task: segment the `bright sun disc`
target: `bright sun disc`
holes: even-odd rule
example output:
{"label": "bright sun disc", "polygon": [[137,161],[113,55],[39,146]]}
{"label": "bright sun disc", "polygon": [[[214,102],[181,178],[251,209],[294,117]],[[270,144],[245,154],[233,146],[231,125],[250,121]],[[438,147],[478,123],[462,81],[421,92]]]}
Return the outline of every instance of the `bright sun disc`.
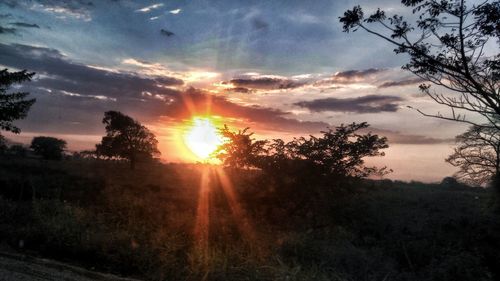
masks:
{"label": "bright sun disc", "polygon": [[222,142],[221,138],[218,133],[217,128],[213,124],[210,118],[202,117],[194,117],[192,120],[192,125],[189,127],[187,132],[184,137],[184,142],[191,152],[201,159],[207,159],[217,148]]}

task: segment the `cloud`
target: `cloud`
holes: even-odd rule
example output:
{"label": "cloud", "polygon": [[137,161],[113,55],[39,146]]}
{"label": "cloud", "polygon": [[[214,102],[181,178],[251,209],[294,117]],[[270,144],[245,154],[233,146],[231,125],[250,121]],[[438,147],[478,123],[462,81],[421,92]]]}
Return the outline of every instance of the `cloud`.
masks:
{"label": "cloud", "polygon": [[162,35],[169,37],[175,35],[174,33],[170,31],[165,29],[161,29],[160,32]]}
{"label": "cloud", "polygon": [[159,93],[173,90],[165,88],[165,86],[178,86],[183,84],[183,81],[177,78],[165,76],[143,77],[133,73],[121,72],[112,72],[72,62],[65,57],[58,51],[54,49],[17,44],[8,45],[0,43],[0,60],[4,66],[20,69],[27,69],[43,75],[33,84],[41,87],[87,95],[92,95],[97,96],[102,95],[117,98],[121,98],[138,96],[141,92],[145,90]]}
{"label": "cloud", "polygon": [[176,15],[180,13],[182,10],[183,9],[177,8],[179,9],[170,10],[169,13],[172,14]]}
{"label": "cloud", "polygon": [[25,28],[39,28],[41,27],[36,24],[33,24],[21,22],[13,22],[8,24],[12,25]]}
{"label": "cloud", "polygon": [[256,89],[263,89],[267,90],[278,89],[290,89],[300,87],[306,84],[305,82],[291,79],[283,77],[279,77],[259,76],[260,77],[238,78],[232,79],[227,82],[223,82],[223,84],[230,84],[236,87],[240,87]]}
{"label": "cloud", "polygon": [[380,88],[385,88],[394,87],[411,85],[421,83],[426,81],[420,78],[415,78],[413,79],[409,79],[397,81],[387,81],[377,87]]}
{"label": "cloud", "polygon": [[64,1],[56,0],[18,0],[15,4],[15,6],[21,6],[28,9],[34,10],[38,10],[54,14],[59,18],[64,19],[69,18],[67,17],[86,21],[92,21],[91,13],[91,9],[94,5],[92,1],[84,0],[68,0]]}
{"label": "cloud", "polygon": [[250,93],[254,92],[253,90],[243,87],[236,87],[232,88],[228,88],[224,90],[227,92],[231,92],[242,93]]}
{"label": "cloud", "polygon": [[266,21],[262,19],[258,18],[254,18],[252,21],[252,25],[255,30],[267,30],[269,27],[269,23]]}
{"label": "cloud", "polygon": [[382,72],[386,71],[385,69],[369,68],[371,69],[359,70],[349,70],[335,73],[334,75],[328,78],[319,80],[313,84],[317,86],[333,84],[348,84],[352,83],[365,81],[366,79],[371,77]]}
{"label": "cloud", "polygon": [[0,26],[0,34],[15,34],[17,33],[17,29],[13,28],[9,28]]}
{"label": "cloud", "polygon": [[156,3],[158,4],[155,4],[141,8],[137,10],[136,11],[136,12],[140,12],[147,13],[154,9],[160,8],[161,7],[165,5],[161,3]]}
{"label": "cloud", "polygon": [[84,127],[62,127],[58,120],[61,116],[73,122],[88,123],[91,128],[100,129],[99,123],[95,124],[97,116],[101,117],[103,111],[111,109],[122,110],[134,116],[138,116],[143,120],[154,120],[163,115],[179,121],[189,117],[193,114],[204,114],[209,110],[211,114],[242,120],[246,123],[272,130],[281,131],[304,132],[317,132],[327,127],[328,123],[303,121],[286,117],[290,114],[281,110],[257,106],[242,105],[229,101],[223,96],[216,96],[206,91],[192,88],[182,91],[169,88],[164,86],[171,86],[182,85],[183,81],[175,78],[167,77],[142,77],[134,73],[121,72],[92,67],[70,61],[58,51],[54,49],[16,44],[8,45],[0,43],[0,60],[4,66],[20,69],[26,69],[37,72],[38,78],[23,86],[37,98],[34,113],[29,115],[36,117],[36,122],[26,128],[34,128],[44,121],[43,129],[55,131],[59,130],[65,133],[86,132]]}
{"label": "cloud", "polygon": [[201,115],[209,113],[215,115],[223,116],[232,119],[238,119],[251,126],[257,126],[261,129],[285,132],[316,133],[326,128],[330,125],[324,122],[304,121],[286,117],[288,113],[278,109],[268,108],[260,106],[250,106],[237,104],[228,100],[223,96],[215,96],[201,89],[189,88],[184,92],[171,98],[174,100],[166,106],[164,115],[178,119],[184,119],[189,118],[193,115]]}
{"label": "cloud", "polygon": [[398,102],[403,101],[403,99],[395,96],[377,95],[369,95],[353,98],[348,98],[342,99],[330,97],[331,98],[318,99],[310,101],[303,101],[294,103],[294,105],[306,108],[313,112],[333,111],[340,112],[372,113],[385,112],[396,112],[399,108]]}

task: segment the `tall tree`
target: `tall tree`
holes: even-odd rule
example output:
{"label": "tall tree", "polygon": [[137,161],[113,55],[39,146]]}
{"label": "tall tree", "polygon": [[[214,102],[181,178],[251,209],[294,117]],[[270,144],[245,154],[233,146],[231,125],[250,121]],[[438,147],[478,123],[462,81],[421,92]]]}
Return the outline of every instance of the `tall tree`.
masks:
{"label": "tall tree", "polygon": [[460,145],[454,149],[454,153],[445,160],[454,166],[459,167],[459,171],[454,175],[458,178],[467,183],[475,185],[483,185],[489,183],[494,176],[500,173],[500,131],[495,128],[491,128],[478,126],[471,126],[468,131],[456,137],[456,141]]}
{"label": "tall tree", "polygon": [[[346,11],[340,19],[345,32],[355,31],[360,29],[384,39],[395,46],[394,53],[410,55],[410,62],[402,67],[428,82],[419,86],[421,90],[437,103],[446,106],[451,110],[449,114],[430,114],[418,109],[421,114],[438,118],[500,129],[500,56],[498,52],[500,41],[500,1],[481,1],[480,4],[467,6],[464,0],[401,0],[403,5],[411,9],[416,18],[414,23],[399,15],[388,16],[384,11],[379,9],[367,17],[360,6],[356,6],[351,10]],[[477,123],[466,117],[465,113],[479,114],[488,122]],[[432,84],[442,86],[452,94],[438,93],[430,89]],[[497,53],[485,54],[489,43]]]}
{"label": "tall tree", "polygon": [[102,139],[100,144],[96,144],[96,150],[98,154],[108,157],[115,157],[129,160],[131,169],[134,169],[138,159],[149,159],[156,155],[161,154],[157,148],[158,141],[156,139],[155,135],[137,121],[128,116],[116,111],[106,111],[102,122],[105,124],[106,134]]}
{"label": "tall tree", "polygon": [[18,127],[14,126],[12,122],[16,120],[25,118],[30,108],[34,103],[36,99],[26,99],[29,93],[25,92],[6,93],[12,84],[21,83],[26,81],[30,81],[35,73],[30,73],[25,70],[17,72],[10,72],[6,69],[4,69],[0,71],[0,129],[13,132],[14,133],[20,133],[20,129]]}
{"label": "tall tree", "polygon": [[63,156],[63,153],[66,147],[66,141],[57,138],[44,136],[40,136],[38,137],[34,137],[29,148],[33,149],[34,153],[41,156],[47,160],[61,160]]}

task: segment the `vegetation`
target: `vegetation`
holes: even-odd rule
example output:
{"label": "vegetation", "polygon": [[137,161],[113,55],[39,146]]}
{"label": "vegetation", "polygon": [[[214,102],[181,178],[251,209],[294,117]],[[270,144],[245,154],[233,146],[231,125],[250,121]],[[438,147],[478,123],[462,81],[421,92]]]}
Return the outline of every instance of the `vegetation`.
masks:
{"label": "vegetation", "polygon": [[12,84],[25,82],[26,81],[30,81],[35,73],[29,73],[25,70],[17,72],[10,72],[6,69],[0,70],[0,129],[17,133],[21,132],[19,128],[13,125],[12,121],[25,118],[30,108],[34,103],[36,99],[25,99],[30,94],[26,92],[6,93]]}
{"label": "vegetation", "polygon": [[3,250],[19,251],[67,261],[90,268],[148,280],[497,280],[500,275],[500,229],[498,225],[499,214],[492,211],[491,190],[471,187],[457,182],[454,178],[445,178],[441,184],[364,179],[366,176],[384,173],[385,169],[366,167],[362,159],[368,156],[382,156],[387,145],[385,138],[358,131],[369,126],[365,123],[342,126],[323,132],[320,137],[297,138],[287,143],[281,140],[255,141],[248,129],[232,133],[227,127],[221,129],[227,140],[217,153],[227,166],[164,164],[153,162],[141,162],[130,172],[127,159],[122,158],[112,161],[92,156],[93,152],[85,151],[59,161],[40,161],[21,154],[7,153],[0,157],[0,243]]}
{"label": "vegetation", "polygon": [[456,141],[461,145],[454,149],[454,153],[445,160],[454,166],[461,168],[455,176],[463,181],[473,185],[484,185],[489,183],[494,176],[500,172],[500,131],[495,128],[491,128],[476,126],[472,126],[468,131],[456,137]]}
{"label": "vegetation", "polygon": [[[204,165],[169,165],[143,163],[131,172],[127,163],[88,159],[41,162],[35,159],[11,157],[0,159],[0,240],[4,248],[72,262],[90,268],[151,280],[496,280],[499,275],[500,232],[497,215],[489,211],[490,191],[462,186],[363,180],[349,186],[350,192],[331,195],[329,189],[315,189],[329,198],[321,208],[308,208],[294,213],[294,205],[287,202],[266,173],[253,169],[244,170],[226,169]],[[202,220],[200,186],[204,179],[209,183],[206,220]],[[195,228],[203,221],[208,229],[207,242],[201,244]],[[222,170],[232,183],[232,193],[227,190],[220,174]],[[301,192],[300,185],[288,193]],[[307,190],[303,195],[314,191]]]}
{"label": "vegetation", "polygon": [[[34,137],[30,147],[34,153],[40,156],[46,160],[60,160],[63,158],[63,154],[66,147],[66,141],[57,138],[44,136]],[[13,150],[20,149],[13,145]]]}
{"label": "vegetation", "polygon": [[160,153],[156,146],[158,142],[153,134],[144,126],[134,119],[119,112],[113,111],[109,111],[104,114],[105,115],[102,121],[106,126],[106,136],[103,137],[101,143],[95,146],[97,154],[108,158],[118,157],[117,158],[127,159],[130,163],[131,169],[134,169],[136,162],[141,159],[150,159],[155,155],[161,154]]}

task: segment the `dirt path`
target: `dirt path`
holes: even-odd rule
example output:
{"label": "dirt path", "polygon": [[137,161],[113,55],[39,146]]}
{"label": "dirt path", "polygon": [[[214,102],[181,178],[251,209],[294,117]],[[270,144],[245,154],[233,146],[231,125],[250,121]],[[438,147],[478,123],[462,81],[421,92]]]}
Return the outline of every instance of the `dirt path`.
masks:
{"label": "dirt path", "polygon": [[79,267],[73,266],[50,260],[15,254],[0,252],[0,281],[40,281],[53,280],[76,281],[91,281],[95,280],[110,281],[140,281],[136,279],[121,278],[117,276],[90,271]]}

